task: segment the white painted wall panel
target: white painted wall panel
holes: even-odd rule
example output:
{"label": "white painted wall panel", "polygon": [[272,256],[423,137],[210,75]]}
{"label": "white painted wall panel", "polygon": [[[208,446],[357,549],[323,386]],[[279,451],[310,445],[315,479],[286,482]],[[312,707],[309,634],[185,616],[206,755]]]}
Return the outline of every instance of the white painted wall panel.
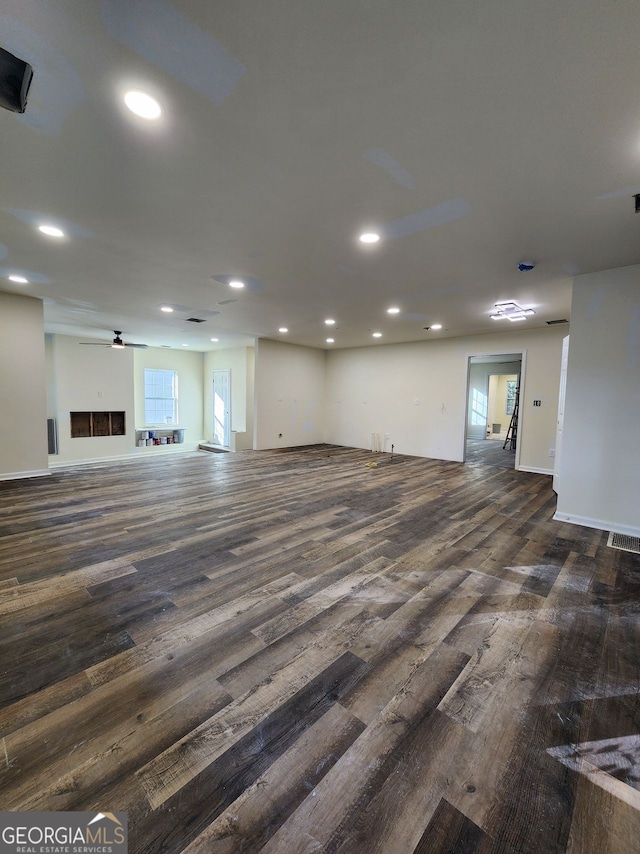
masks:
{"label": "white painted wall panel", "polygon": [[[562,341],[568,327],[541,329],[448,339],[422,343],[390,345],[329,352],[327,356],[327,395],[326,442],[369,449],[371,432],[389,433],[396,452],[447,460],[463,460],[468,356],[526,351],[526,376],[521,389],[519,434],[521,442],[520,467],[552,472],[549,449],[554,447]],[[533,399],[541,399],[541,407],[533,407]]]}
{"label": "white painted wall panel", "polygon": [[325,351],[266,340],[258,340],[255,353],[255,409],[254,448],[261,450],[271,448],[298,446],[320,443],[325,440]]}
{"label": "white painted wall panel", "polygon": [[578,276],[574,281],[571,332],[568,361],[564,424],[558,483],[558,518],[625,533],[640,534],[640,446],[638,442],[638,430],[640,423],[640,265]]}
{"label": "white painted wall panel", "polygon": [[47,419],[47,382],[45,364],[45,339],[42,301],[16,294],[0,292],[0,479],[46,473],[48,469],[46,417]]}

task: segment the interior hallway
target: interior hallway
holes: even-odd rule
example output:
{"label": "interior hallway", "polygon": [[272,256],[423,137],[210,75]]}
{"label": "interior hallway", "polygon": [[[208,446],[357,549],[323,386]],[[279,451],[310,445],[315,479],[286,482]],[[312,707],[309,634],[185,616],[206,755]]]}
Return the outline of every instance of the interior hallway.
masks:
{"label": "interior hallway", "polygon": [[548,476],[413,457],[390,457],[346,448],[320,447],[276,452],[200,453],[55,471],[49,478],[0,483],[0,734],[3,739],[0,798],[2,810],[128,810],[131,854],[162,852],[379,852],[383,854],[458,852],[565,852],[629,854],[640,840],[639,557],[606,547],[606,533],[551,520],[556,502]]}

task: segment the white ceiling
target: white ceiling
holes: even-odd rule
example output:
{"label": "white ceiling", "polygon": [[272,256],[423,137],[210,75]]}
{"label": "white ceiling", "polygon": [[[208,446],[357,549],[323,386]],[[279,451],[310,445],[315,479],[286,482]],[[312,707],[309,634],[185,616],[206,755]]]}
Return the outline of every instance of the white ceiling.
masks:
{"label": "white ceiling", "polygon": [[[323,348],[330,333],[335,347],[373,345],[372,330],[384,333],[377,344],[538,326],[569,315],[572,275],[640,262],[639,225],[631,196],[640,190],[640,4],[635,0],[586,3],[582,0],[439,0],[91,0],[4,0],[0,9],[0,45],[34,65],[34,79],[25,115],[0,110],[0,289],[43,297],[47,330],[98,339],[122,329],[124,340],[205,350],[271,337]],[[161,100],[163,119],[150,125],[126,111],[121,95],[128,87],[142,88]],[[495,302],[506,299],[536,310],[535,316],[518,325],[488,319]],[[44,220],[62,225],[69,237],[59,242],[41,235],[33,225]],[[380,230],[384,238],[374,247],[359,246],[356,236],[368,226]],[[223,282],[232,275],[250,285],[240,294]],[[535,270],[519,274],[518,261],[535,260]],[[29,285],[10,283],[9,273],[24,273]],[[172,316],[159,312],[162,303],[176,306]],[[391,318],[385,310],[395,303],[402,313]],[[337,320],[331,333],[323,323],[327,316]],[[184,322],[190,316],[206,318],[200,325]],[[423,330],[440,321],[441,332]]]}

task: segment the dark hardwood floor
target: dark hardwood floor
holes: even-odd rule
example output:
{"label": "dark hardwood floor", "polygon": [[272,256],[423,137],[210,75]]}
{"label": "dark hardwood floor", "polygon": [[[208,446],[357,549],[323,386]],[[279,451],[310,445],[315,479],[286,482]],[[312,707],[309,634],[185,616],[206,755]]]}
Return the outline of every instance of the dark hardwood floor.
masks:
{"label": "dark hardwood floor", "polygon": [[471,852],[630,854],[640,849],[640,557],[608,548],[603,532],[551,521],[556,504],[550,478],[481,464],[466,465],[322,446],[281,452],[197,453],[55,471],[49,478],[0,483],[0,809],[128,811],[131,852],[212,852],[436,854]]}
{"label": "dark hardwood floor", "polygon": [[469,464],[479,463],[483,465],[487,465],[510,469],[514,469],[515,463],[515,449],[511,448],[510,440],[504,448],[505,440],[492,437],[484,439],[466,439],[465,461]]}

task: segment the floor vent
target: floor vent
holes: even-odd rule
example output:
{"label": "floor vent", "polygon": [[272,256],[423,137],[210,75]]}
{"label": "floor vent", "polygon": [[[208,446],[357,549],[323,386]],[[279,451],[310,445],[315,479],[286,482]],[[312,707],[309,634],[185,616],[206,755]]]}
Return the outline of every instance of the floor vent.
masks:
{"label": "floor vent", "polygon": [[640,537],[611,532],[608,539],[607,545],[613,548],[637,554],[640,554]]}

